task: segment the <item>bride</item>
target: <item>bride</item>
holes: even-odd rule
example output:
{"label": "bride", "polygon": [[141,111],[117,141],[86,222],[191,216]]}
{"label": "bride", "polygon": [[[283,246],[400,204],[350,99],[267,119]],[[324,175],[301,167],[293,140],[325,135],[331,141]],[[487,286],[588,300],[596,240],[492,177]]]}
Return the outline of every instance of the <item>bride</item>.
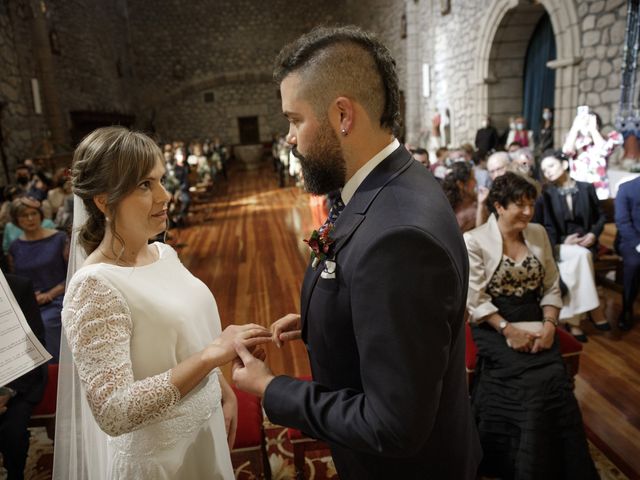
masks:
{"label": "bride", "polygon": [[229,450],[234,441],[237,410],[235,395],[217,368],[235,358],[234,341],[239,341],[251,348],[271,340],[269,330],[254,324],[221,328],[216,303],[209,289],[185,269],[172,248],[159,242],[148,244],[148,240],[166,230],[168,194],[163,185],[165,169],[161,150],[148,136],[120,127],[105,127],[92,132],[80,143],[73,158],[72,179],[76,202],[84,206],[84,215],[75,218],[75,225],[81,225],[71,251],[79,243],[88,256],[80,269],[70,275],[62,316],[67,344],[63,341],[54,468],[55,479],[233,479]]}

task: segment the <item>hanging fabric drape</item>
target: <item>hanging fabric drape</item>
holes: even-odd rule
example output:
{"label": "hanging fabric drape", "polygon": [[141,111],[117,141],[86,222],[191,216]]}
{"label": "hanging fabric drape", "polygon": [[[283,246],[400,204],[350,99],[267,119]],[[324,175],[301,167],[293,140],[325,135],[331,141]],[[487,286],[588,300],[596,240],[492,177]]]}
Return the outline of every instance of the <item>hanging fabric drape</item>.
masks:
{"label": "hanging fabric drape", "polygon": [[541,19],[536,27],[532,36],[527,50],[524,73],[523,113],[529,128],[535,132],[539,132],[541,125],[541,115],[544,107],[554,108],[555,80],[555,71],[547,67],[547,62],[556,59],[556,47],[554,34],[549,15],[545,14]]}

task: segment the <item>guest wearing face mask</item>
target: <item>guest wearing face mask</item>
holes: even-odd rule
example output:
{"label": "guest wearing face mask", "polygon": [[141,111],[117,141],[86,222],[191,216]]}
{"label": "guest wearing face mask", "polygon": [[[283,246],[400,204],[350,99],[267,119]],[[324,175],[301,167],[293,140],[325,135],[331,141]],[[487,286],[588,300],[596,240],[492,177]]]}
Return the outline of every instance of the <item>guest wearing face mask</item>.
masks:
{"label": "guest wearing face mask", "polygon": [[526,121],[523,116],[519,116],[515,118],[515,130],[510,130],[507,139],[506,144],[509,145],[514,142],[518,143],[523,147],[527,147],[534,151],[535,146],[535,142],[533,136],[533,131],[527,129]]}
{"label": "guest wearing face mask", "polygon": [[544,107],[542,114],[542,126],[536,138],[536,148],[534,151],[536,157],[540,157],[542,153],[553,148],[553,110],[549,107]]}
{"label": "guest wearing face mask", "polygon": [[17,186],[25,193],[29,187],[31,180],[31,171],[27,166],[23,164],[16,165],[15,174],[15,181]]}
{"label": "guest wearing face mask", "polygon": [[499,142],[498,133],[495,127],[491,123],[491,117],[485,116],[481,123],[481,128],[477,130],[475,140],[475,146],[479,152],[487,153],[493,150],[495,150]]}

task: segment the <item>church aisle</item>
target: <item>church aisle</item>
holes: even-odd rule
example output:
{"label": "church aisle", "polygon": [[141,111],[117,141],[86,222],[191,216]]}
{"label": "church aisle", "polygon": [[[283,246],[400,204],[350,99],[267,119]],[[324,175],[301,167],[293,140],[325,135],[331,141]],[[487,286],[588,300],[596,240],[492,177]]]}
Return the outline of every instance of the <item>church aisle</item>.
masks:
{"label": "church aisle", "polygon": [[[193,202],[191,227],[172,231],[170,243],[185,246],[177,248],[181,260],[191,272],[209,286],[217,301],[223,328],[232,323],[242,324],[252,322],[267,326],[285,314],[299,312],[300,289],[308,257],[308,248],[303,241],[316,226],[312,225],[308,194],[294,186],[279,188],[277,175],[266,161],[261,169],[249,171],[237,169],[232,165],[228,180],[218,180],[211,200],[203,203]],[[275,373],[297,376],[310,374],[305,348],[300,341],[280,349],[268,344],[267,351],[268,361]],[[230,377],[230,368],[225,368],[224,374]]]}

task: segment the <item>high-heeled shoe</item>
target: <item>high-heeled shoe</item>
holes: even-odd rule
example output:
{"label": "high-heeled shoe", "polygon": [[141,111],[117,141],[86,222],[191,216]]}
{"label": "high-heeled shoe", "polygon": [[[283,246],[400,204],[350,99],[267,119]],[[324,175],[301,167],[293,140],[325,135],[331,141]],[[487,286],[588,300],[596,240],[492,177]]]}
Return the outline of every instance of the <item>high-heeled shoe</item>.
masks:
{"label": "high-heeled shoe", "polygon": [[596,329],[600,330],[601,331],[611,331],[611,326],[607,320],[603,323],[596,323],[590,315],[589,319]]}
{"label": "high-heeled shoe", "polygon": [[571,328],[569,325],[565,325],[564,327],[566,331],[570,333],[575,339],[582,343],[587,343],[588,339],[585,333],[577,334],[571,332]]}

